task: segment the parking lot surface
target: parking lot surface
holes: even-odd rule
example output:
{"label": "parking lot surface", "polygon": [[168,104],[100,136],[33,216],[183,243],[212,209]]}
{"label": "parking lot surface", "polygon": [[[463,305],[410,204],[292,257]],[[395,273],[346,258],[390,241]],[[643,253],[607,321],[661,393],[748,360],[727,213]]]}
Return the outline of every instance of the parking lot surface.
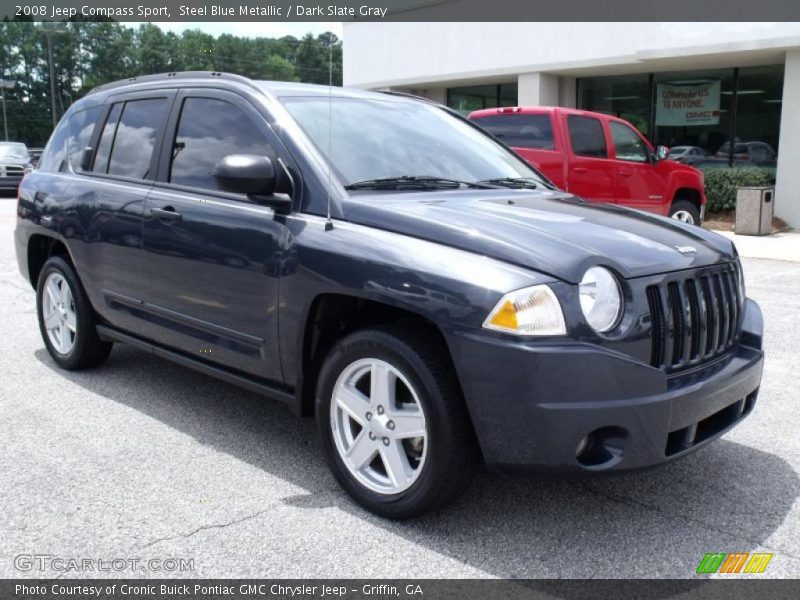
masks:
{"label": "parking lot surface", "polygon": [[483,473],[459,503],[442,512],[408,522],[388,522],[357,507],[340,491],[321,458],[313,421],[296,418],[282,405],[138,351],[118,345],[105,365],[93,371],[70,373],[57,369],[46,353],[38,332],[33,289],[18,273],[13,249],[14,199],[0,198],[0,442],[0,577],[60,576],[58,570],[17,570],[14,558],[20,555],[104,559],[191,559],[194,571],[135,570],[69,573],[63,576],[337,577],[663,577],[692,578],[705,552],[773,552],[765,577],[797,577],[800,572],[800,456],[798,372],[800,317],[800,263],[753,259],[743,260],[749,295],[760,303],[765,314],[767,362],[755,413],[721,440],[667,467],[631,475],[582,482],[504,477]]}

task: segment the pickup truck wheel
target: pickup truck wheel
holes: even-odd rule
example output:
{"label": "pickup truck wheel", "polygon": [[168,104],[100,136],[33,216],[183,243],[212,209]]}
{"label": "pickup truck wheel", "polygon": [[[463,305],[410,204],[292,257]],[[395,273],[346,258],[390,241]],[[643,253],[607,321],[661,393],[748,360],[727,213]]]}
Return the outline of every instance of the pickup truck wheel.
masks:
{"label": "pickup truck wheel", "polygon": [[409,518],[442,506],[456,499],[468,486],[480,461],[472,429],[452,368],[444,360],[440,342],[423,335],[412,334],[395,327],[360,330],[340,340],[330,352],[320,373],[316,403],[317,423],[327,461],[339,483],[361,505],[379,515],[392,518]]}
{"label": "pickup truck wheel", "polygon": [[107,359],[113,344],[100,340],[96,332],[92,309],[84,291],[72,267],[62,257],[52,257],[45,262],[39,276],[37,286],[37,312],[41,335],[49,354],[60,367],[70,370],[77,370],[97,366]]}
{"label": "pickup truck wheel", "polygon": [[695,204],[686,200],[676,200],[672,205],[670,211],[670,217],[677,220],[690,224],[696,225],[700,226],[700,214]]}

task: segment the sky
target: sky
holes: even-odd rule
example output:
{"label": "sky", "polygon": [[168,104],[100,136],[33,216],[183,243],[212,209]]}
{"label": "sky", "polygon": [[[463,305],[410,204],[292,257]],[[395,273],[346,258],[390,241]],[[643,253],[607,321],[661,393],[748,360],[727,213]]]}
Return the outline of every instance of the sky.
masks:
{"label": "sky", "polygon": [[[178,34],[187,29],[198,29],[216,37],[226,33],[243,37],[268,37],[272,38],[290,35],[299,38],[309,32],[315,35],[330,31],[342,38],[342,22],[250,22],[153,22],[164,31],[171,31]],[[140,23],[127,23],[137,28]]]}

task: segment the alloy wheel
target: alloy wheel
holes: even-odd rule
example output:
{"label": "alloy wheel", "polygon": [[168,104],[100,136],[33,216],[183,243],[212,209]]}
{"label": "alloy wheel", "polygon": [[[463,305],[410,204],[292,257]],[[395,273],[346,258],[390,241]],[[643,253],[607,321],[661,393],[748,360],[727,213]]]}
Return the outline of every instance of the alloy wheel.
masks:
{"label": "alloy wheel", "polygon": [[397,494],[409,488],[418,478],[423,470],[428,448],[428,433],[425,416],[418,394],[408,380],[397,368],[383,360],[368,358],[355,361],[345,368],[336,382],[331,399],[330,423],[337,452],[351,475],[368,489],[381,494]]}
{"label": "alloy wheel", "polygon": [[77,316],[72,292],[65,278],[59,273],[53,272],[45,280],[42,306],[44,326],[51,344],[55,351],[62,355],[67,355],[74,348],[77,325]]}
{"label": "alloy wheel", "polygon": [[695,224],[694,219],[691,213],[685,210],[677,210],[672,216],[672,218],[688,224]]}

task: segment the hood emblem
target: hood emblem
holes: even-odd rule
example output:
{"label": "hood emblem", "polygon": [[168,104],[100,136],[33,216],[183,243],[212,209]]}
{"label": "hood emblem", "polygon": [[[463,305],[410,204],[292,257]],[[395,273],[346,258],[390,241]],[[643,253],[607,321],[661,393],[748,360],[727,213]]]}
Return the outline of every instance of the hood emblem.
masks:
{"label": "hood emblem", "polygon": [[692,246],[675,246],[675,248],[679,253],[684,254],[696,254],[696,248]]}

